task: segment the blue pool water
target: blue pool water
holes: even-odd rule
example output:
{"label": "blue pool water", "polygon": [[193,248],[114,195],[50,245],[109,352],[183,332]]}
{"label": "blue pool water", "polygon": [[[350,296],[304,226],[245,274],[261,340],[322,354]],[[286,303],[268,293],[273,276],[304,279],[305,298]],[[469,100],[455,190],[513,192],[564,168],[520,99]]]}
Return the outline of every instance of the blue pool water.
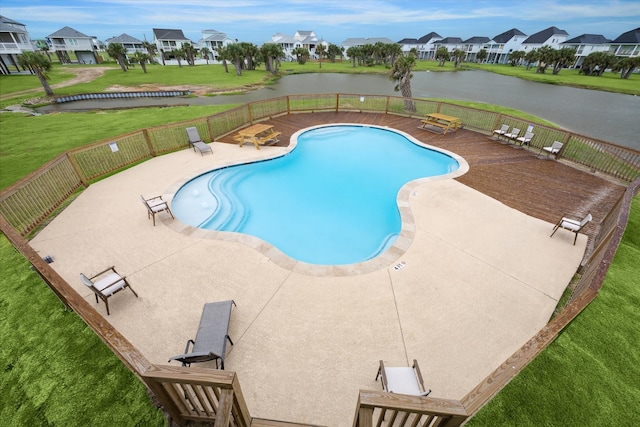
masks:
{"label": "blue pool water", "polygon": [[419,178],[447,174],[459,168],[458,162],[450,156],[415,144],[399,133],[387,129],[348,125],[333,125],[314,129],[301,133],[295,149],[285,156],[270,160],[234,166],[212,171],[190,180],[175,194],[171,207],[175,216],[183,222],[200,228],[249,234],[268,242],[290,257],[310,264],[335,265],[358,263],[375,257],[393,244],[401,230],[401,220],[396,200],[400,188],[408,182]]}

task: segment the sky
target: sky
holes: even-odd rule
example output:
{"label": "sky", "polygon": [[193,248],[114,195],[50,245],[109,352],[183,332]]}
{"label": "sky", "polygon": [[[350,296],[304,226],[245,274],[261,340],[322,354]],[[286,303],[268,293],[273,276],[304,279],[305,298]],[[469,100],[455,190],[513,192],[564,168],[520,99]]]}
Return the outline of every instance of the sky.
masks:
{"label": "sky", "polygon": [[186,37],[197,43],[202,37],[201,30],[215,30],[225,33],[230,38],[259,45],[270,41],[273,34],[280,33],[293,36],[296,31],[312,31],[321,39],[338,45],[348,38],[386,37],[396,42],[406,38],[418,38],[433,31],[443,37],[459,37],[464,40],[476,36],[494,37],[515,27],[529,36],[552,26],[569,32],[569,39],[584,34],[600,34],[612,40],[625,32],[640,27],[640,0],[491,0],[222,0],[89,0],[85,1],[43,0],[1,0],[0,15],[25,24],[32,39],[41,39],[66,26],[102,41],[125,33],[141,40],[153,40],[153,28],[181,29]]}

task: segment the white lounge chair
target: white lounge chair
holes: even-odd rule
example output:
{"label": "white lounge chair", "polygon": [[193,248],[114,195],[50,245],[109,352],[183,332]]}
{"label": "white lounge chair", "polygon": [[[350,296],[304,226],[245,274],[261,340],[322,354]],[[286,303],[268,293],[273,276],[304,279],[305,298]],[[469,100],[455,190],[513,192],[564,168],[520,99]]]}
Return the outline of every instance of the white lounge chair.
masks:
{"label": "white lounge chair", "polygon": [[525,145],[529,145],[531,141],[534,136],[534,133],[530,132],[525,132],[525,135],[521,137],[517,137],[516,140],[517,141],[523,146]]}
{"label": "white lounge chair", "polygon": [[213,154],[212,150],[210,146],[203,142],[199,135],[199,133],[196,127],[185,128],[189,138],[189,145],[193,147],[195,152],[196,150],[200,151],[201,155],[204,155],[204,152],[209,152]]}
{"label": "white lounge chair", "polygon": [[493,131],[493,134],[497,135],[498,137],[499,138],[508,133],[509,127],[509,125],[505,124],[503,124],[500,129],[497,129]]}
{"label": "white lounge chair", "polygon": [[505,134],[504,136],[508,139],[514,140],[515,142],[516,138],[518,138],[520,133],[520,129],[518,128],[513,128],[510,132]]}
{"label": "white lounge chair", "polygon": [[94,292],[97,304],[99,302],[98,297],[105,303],[107,314],[108,316],[110,314],[108,302],[109,297],[122,290],[129,288],[137,298],[138,296],[128,282],[125,277],[118,274],[114,267],[112,266],[91,277],[88,277],[82,273],[80,273],[81,281]]}
{"label": "white lounge chair", "polygon": [[414,359],[412,367],[386,367],[381,359],[378,372],[376,378],[381,377],[382,387],[384,391],[392,393],[420,396],[426,396],[432,391],[425,389],[421,373],[417,361]]}
{"label": "white lounge chair", "polygon": [[148,214],[148,220],[153,216],[153,224],[155,227],[155,215],[161,212],[165,211],[169,213],[173,219],[174,217],[168,205],[162,198],[162,196],[157,196],[149,199],[145,199],[141,194],[140,196],[143,204],[146,206]]}
{"label": "white lounge chair", "polygon": [[549,146],[543,147],[543,151],[547,151],[547,159],[552,154],[556,156],[556,158],[563,146],[563,143],[558,141],[554,141],[551,146]]}
{"label": "white lounge chair", "polygon": [[550,237],[552,237],[559,228],[565,229],[575,233],[574,242],[574,246],[576,242],[578,234],[586,224],[592,220],[592,216],[589,212],[582,220],[577,220],[566,217],[562,217],[559,221],[554,227]]}

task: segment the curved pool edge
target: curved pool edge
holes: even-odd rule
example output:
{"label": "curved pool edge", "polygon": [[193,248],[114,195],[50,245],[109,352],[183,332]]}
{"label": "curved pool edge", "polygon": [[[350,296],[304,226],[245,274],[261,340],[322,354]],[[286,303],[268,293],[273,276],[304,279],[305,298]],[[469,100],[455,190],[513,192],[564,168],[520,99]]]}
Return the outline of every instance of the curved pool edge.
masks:
{"label": "curved pool edge", "polygon": [[423,143],[407,133],[390,127],[357,123],[331,123],[304,128],[292,134],[289,147],[276,153],[270,153],[264,149],[264,156],[246,161],[226,161],[184,177],[174,183],[161,196],[171,205],[174,195],[185,184],[196,177],[214,170],[258,161],[271,160],[289,154],[297,145],[298,135],[314,129],[335,126],[357,126],[375,128],[392,131],[403,136],[413,143],[427,149],[443,153],[455,159],[460,167],[454,171],[443,175],[421,178],[408,182],[399,190],[396,201],[401,217],[401,230],[395,242],[377,256],[359,263],[336,265],[327,265],[311,264],[291,258],[272,245],[254,236],[241,233],[202,229],[184,223],[178,219],[169,219],[165,217],[160,221],[170,229],[178,233],[200,239],[209,239],[240,243],[252,248],[280,267],[299,274],[322,277],[336,277],[351,276],[370,273],[385,268],[392,268],[410,247],[415,235],[416,227],[413,213],[410,206],[410,198],[418,186],[435,181],[455,178],[465,174],[470,167],[464,158],[455,153]]}

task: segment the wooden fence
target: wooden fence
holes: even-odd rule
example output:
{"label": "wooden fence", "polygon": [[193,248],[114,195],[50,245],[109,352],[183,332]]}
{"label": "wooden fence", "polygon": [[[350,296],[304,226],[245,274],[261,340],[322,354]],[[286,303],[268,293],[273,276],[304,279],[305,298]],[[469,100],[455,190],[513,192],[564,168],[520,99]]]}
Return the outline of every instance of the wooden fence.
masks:
{"label": "wooden fence", "polygon": [[[0,228],[12,243],[31,263],[39,274],[63,303],[78,314],[153,393],[176,422],[183,424],[189,421],[213,421],[215,426],[250,426],[261,422],[250,416],[235,372],[153,365],[38,255],[25,239],[78,190],[105,176],[155,156],[188,147],[185,126],[196,126],[204,141],[212,141],[250,123],[285,114],[325,111],[359,111],[421,117],[428,113],[437,112],[460,117],[464,126],[489,135],[502,124],[526,129],[529,123],[517,118],[441,102],[418,100],[409,102],[416,111],[406,111],[407,101],[400,97],[331,94],[327,95],[293,95],[251,103],[205,118],[138,131],[94,143],[65,153],[0,193]],[[640,151],[619,146],[557,129],[537,125],[530,149],[540,149],[556,140],[565,144],[560,157],[630,183],[624,195],[603,221],[600,233],[594,239],[594,247],[583,266],[582,276],[567,306],[544,328],[460,401],[395,395],[382,392],[360,391],[353,426],[389,426],[422,425],[458,426],[479,410],[557,336],[564,327],[596,296],[625,229],[632,197],[640,191]]]}

